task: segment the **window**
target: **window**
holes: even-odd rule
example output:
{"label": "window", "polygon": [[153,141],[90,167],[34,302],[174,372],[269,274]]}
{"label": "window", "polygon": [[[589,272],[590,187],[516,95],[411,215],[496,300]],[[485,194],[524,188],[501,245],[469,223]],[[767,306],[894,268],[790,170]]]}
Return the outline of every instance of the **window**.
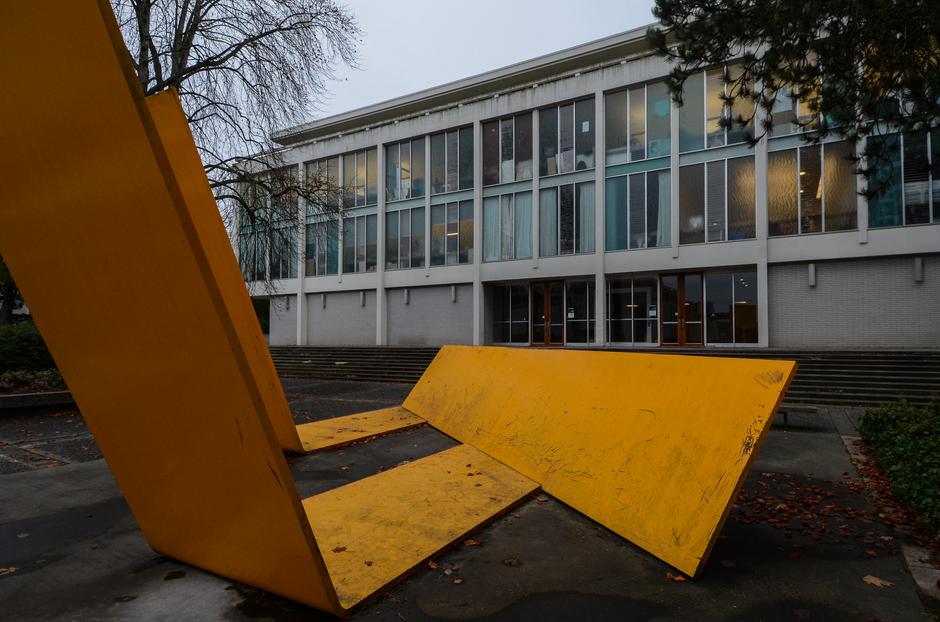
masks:
{"label": "window", "polygon": [[377,216],[373,215],[352,217],[343,219],[343,273],[368,272],[375,271],[377,258]]}
{"label": "window", "polygon": [[266,276],[266,261],[267,249],[264,237],[262,232],[253,231],[249,230],[239,234],[239,263],[245,280],[249,282],[256,281],[263,281]]}
{"label": "window", "polygon": [[549,256],[588,253],[594,252],[594,182],[576,184],[568,184],[541,190],[539,200],[540,218],[540,256]]}
{"label": "window", "polygon": [[[696,73],[688,77],[683,88],[683,103],[679,110],[679,152],[699,150],[704,147],[711,148],[745,141],[753,137],[753,111],[748,109],[751,104],[747,101],[742,93],[738,95],[733,108],[729,107],[724,100],[725,94],[734,82],[741,78],[741,65],[733,64],[724,67],[719,67]],[[747,91],[749,85],[735,86],[733,88]],[[736,121],[739,117],[748,121],[743,126]]]}
{"label": "window", "polygon": [[530,340],[529,335],[529,319],[530,307],[528,286],[519,284],[497,286],[493,287],[493,326],[494,330],[493,341],[497,343],[519,343],[528,344]]}
{"label": "window", "polygon": [[337,221],[330,221],[326,222],[306,224],[306,249],[305,276],[335,275],[338,271],[338,236],[339,226]]}
{"label": "window", "polygon": [[647,278],[612,277],[607,280],[607,311],[608,342],[615,343],[658,344],[658,283],[656,278]]}
{"label": "window", "polygon": [[933,128],[929,132],[925,131],[869,137],[869,144],[876,150],[870,161],[873,173],[868,185],[870,191],[874,193],[869,199],[869,227],[878,227],[920,224],[940,221],[940,128]]}
{"label": "window", "polygon": [[431,207],[431,266],[464,264],[473,262],[473,200],[464,201],[435,205]]}
{"label": "window", "polygon": [[854,169],[854,145],[847,141],[842,141],[772,152],[768,154],[768,236],[778,236],[854,229],[857,225],[857,203],[856,180]]}
{"label": "window", "polygon": [[755,271],[723,271],[705,273],[705,283],[706,339],[708,343],[754,343],[758,342],[757,319],[757,280]]}
{"label": "window", "polygon": [[343,156],[343,193],[346,207],[358,207],[377,203],[377,189],[376,148],[351,153]]}
{"label": "window", "polygon": [[755,237],[755,176],[753,155],[680,167],[680,244],[749,239]]}
{"label": "window", "polygon": [[297,278],[297,241],[296,230],[291,226],[282,226],[274,229],[271,233],[270,250],[270,279],[276,279]]}
{"label": "window", "polygon": [[493,261],[531,258],[532,216],[532,192],[523,192],[484,198],[483,222],[484,232],[484,261]]}
{"label": "window", "polygon": [[470,126],[433,135],[431,139],[431,194],[437,194],[472,188],[473,184],[473,130]]}
{"label": "window", "polygon": [[605,247],[607,251],[664,246],[670,246],[670,175],[668,170],[660,170],[607,179],[606,184],[606,243]]}
{"label": "window", "polygon": [[306,216],[312,216],[325,213],[333,213],[339,205],[338,194],[340,185],[339,181],[340,157],[333,157],[313,161],[306,164],[306,186],[316,189],[316,199],[306,202]]}
{"label": "window", "polygon": [[532,112],[490,122],[483,123],[483,186],[530,179],[532,175]]}
{"label": "window", "polygon": [[669,122],[670,102],[664,82],[659,82],[607,94],[605,100],[606,164],[611,165],[669,155],[670,129]]}
{"label": "window", "polygon": [[402,269],[423,267],[425,258],[425,209],[421,207],[390,212],[386,213],[386,270]]}
{"label": "window", "polygon": [[539,110],[539,126],[540,176],[547,176],[594,168],[594,105],[593,98]]}
{"label": "window", "polygon": [[425,141],[423,137],[386,146],[386,201],[423,197],[425,190]]}
{"label": "window", "polygon": [[769,133],[771,137],[788,135],[804,129],[810,129],[815,126],[814,119],[815,115],[811,109],[811,103],[815,101],[818,96],[816,91],[812,90],[802,97],[797,96],[791,88],[787,87],[777,91],[774,97],[774,101],[771,111],[773,124]]}
{"label": "window", "polygon": [[566,343],[592,343],[595,339],[595,280],[566,281],[566,293],[565,297],[566,311]]}

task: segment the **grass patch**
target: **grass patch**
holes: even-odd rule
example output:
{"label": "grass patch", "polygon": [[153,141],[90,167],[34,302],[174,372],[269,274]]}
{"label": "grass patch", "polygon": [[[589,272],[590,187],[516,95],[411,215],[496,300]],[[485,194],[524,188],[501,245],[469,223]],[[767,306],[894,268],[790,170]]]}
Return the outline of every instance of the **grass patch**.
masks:
{"label": "grass patch", "polygon": [[903,401],[867,411],[858,430],[866,444],[872,451],[876,464],[888,476],[895,499],[907,506],[922,520],[924,526],[934,540],[940,538],[940,402],[935,401],[926,406],[916,406]]}

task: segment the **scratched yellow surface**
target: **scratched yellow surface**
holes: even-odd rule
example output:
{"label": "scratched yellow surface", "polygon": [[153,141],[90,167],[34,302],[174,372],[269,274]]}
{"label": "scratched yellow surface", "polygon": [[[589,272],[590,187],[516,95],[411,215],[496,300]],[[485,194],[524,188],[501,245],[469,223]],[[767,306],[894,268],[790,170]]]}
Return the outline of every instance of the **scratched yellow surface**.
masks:
{"label": "scratched yellow surface", "polygon": [[797,364],[783,361],[650,354],[457,346],[444,346],[402,405],[453,438],[475,447],[540,484],[544,490],[689,575],[696,575],[706,558]]}
{"label": "scratched yellow surface", "polygon": [[459,541],[473,529],[506,510],[538,488],[537,484],[476,449],[462,445],[304,500],[304,505],[342,605],[349,607],[421,564],[447,544]]}
{"label": "scratched yellow surface", "polygon": [[424,420],[399,406],[376,410],[303,424],[296,427],[305,452],[313,452],[328,448],[332,448],[415,427],[424,424]]}

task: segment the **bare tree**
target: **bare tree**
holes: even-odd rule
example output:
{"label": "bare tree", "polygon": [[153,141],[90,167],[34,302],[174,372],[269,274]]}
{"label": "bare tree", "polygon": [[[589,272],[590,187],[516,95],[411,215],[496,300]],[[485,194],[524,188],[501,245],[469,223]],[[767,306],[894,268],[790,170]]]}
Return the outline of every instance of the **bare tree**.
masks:
{"label": "bare tree", "polygon": [[305,199],[308,213],[319,213],[331,219],[338,217],[339,203],[328,199],[337,193],[336,181],[320,174],[309,175],[302,184],[295,167],[285,168],[282,153],[270,139],[274,131],[299,122],[316,107],[337,64],[355,65],[360,30],[350,10],[335,0],[111,0],[142,88],[148,96],[174,86],[178,91],[209,180],[228,229],[238,228],[248,243],[240,242],[245,279],[269,283],[280,274],[280,261],[296,261],[297,233],[304,220],[297,207],[297,197]]}

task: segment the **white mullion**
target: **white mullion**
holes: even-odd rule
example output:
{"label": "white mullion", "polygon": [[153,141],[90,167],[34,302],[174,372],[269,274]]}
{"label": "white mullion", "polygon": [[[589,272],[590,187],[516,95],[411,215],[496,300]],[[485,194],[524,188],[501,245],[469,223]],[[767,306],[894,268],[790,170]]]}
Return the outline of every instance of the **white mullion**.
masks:
{"label": "white mullion", "polygon": [[825,182],[825,174],[826,170],[825,159],[825,143],[820,143],[819,147],[820,167],[820,178],[819,182],[820,194],[821,224],[821,232],[826,232],[826,204],[825,193],[826,189]]}
{"label": "white mullion", "polygon": [[904,132],[897,132],[899,139],[898,143],[900,156],[901,188],[901,206],[902,226],[906,226],[906,192],[904,176],[905,154],[905,139]]}
{"label": "white mullion", "polygon": [[[631,115],[631,109],[632,109],[630,93],[630,89],[628,87],[623,93],[627,103],[626,110],[626,117],[625,121],[626,129],[626,142],[625,146],[627,158],[627,162],[632,162],[633,160],[632,153],[630,147],[630,138],[632,130]],[[605,132],[606,130],[606,118],[605,120]],[[605,150],[607,147],[605,144]]]}
{"label": "white mullion", "polygon": [[[644,160],[649,158],[648,149],[647,149],[649,141],[648,132],[648,85],[644,83],[643,90],[643,94],[644,98],[643,105],[644,129],[643,140],[643,158]],[[628,137],[628,148],[629,146],[629,135]]]}
{"label": "white mullion", "polygon": [[797,185],[797,235],[802,235],[802,178],[800,174],[801,172],[801,147],[796,147],[796,163]]}
{"label": "white mullion", "polygon": [[[736,277],[737,273],[732,270],[732,294],[731,317],[731,342],[736,344],[736,335],[735,326],[736,316],[735,289]],[[757,285],[755,282],[755,286]]]}
{"label": "white mullion", "polygon": [[729,200],[729,187],[728,162],[730,160],[726,158],[724,162],[723,171],[723,180],[724,212],[723,216],[724,236],[722,241],[729,241],[729,224],[730,216],[728,208]]}

